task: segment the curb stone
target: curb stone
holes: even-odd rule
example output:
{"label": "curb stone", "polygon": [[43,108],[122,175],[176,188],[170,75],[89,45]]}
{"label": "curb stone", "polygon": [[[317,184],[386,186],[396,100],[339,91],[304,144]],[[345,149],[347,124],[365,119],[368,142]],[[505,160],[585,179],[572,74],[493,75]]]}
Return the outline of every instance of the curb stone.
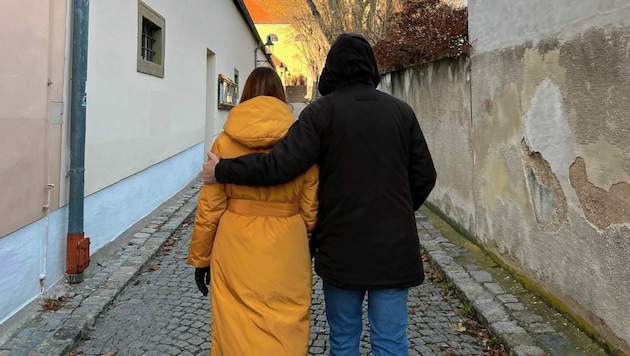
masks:
{"label": "curb stone", "polygon": [[[184,223],[194,213],[199,192],[202,183],[198,177],[187,184],[190,188],[176,195],[178,200],[164,208],[160,214],[150,219],[148,225],[136,232],[123,248],[102,261],[90,261],[98,265],[98,269],[85,278],[82,283],[69,284],[64,281],[59,283],[46,292],[46,296],[64,296],[67,300],[61,308],[55,311],[38,310],[35,316],[24,323],[6,343],[0,346],[0,356],[47,356],[54,355],[65,356],[74,349],[80,340],[95,323],[100,314],[109,306],[124,287],[131,282],[138,273],[146,267],[147,262],[159,251],[161,247]],[[41,303],[41,297],[35,300]]]}
{"label": "curb stone", "polygon": [[429,218],[421,212],[417,212],[416,216],[421,247],[425,250],[428,258],[432,265],[436,267],[445,279],[453,284],[457,295],[472,307],[481,323],[503,344],[508,354],[512,356],[537,356],[552,355],[565,356],[569,354],[573,354],[570,343],[564,335],[558,332],[540,316],[528,311],[515,295],[508,292],[487,272],[475,264],[461,265],[454,261],[456,257],[469,253],[468,251],[457,246],[441,234],[433,225]]}

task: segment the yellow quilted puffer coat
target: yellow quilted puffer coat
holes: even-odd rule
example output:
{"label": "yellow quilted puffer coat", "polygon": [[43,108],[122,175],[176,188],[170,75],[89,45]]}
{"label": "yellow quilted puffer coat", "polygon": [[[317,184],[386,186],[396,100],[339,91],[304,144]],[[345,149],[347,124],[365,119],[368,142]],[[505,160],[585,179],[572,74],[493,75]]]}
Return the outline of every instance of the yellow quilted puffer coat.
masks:
{"label": "yellow quilted puffer coat", "polygon": [[[227,184],[204,185],[201,189],[187,262],[195,267],[211,267],[211,356],[308,355],[312,274],[308,235],[315,225],[317,208],[318,168],[314,166],[291,182],[271,187],[256,187]],[[295,119],[288,105],[273,97],[259,96],[237,105],[230,111],[222,132],[215,141],[211,150],[221,158],[230,158],[254,152],[266,152],[282,139]]]}

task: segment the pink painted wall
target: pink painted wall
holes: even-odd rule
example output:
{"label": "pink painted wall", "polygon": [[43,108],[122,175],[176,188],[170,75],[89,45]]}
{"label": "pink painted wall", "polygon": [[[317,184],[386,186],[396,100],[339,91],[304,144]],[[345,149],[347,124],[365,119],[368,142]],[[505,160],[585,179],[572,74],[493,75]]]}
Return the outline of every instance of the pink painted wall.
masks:
{"label": "pink painted wall", "polygon": [[58,120],[50,122],[50,103],[64,101],[64,78],[67,5],[65,0],[55,0],[44,2],[37,0],[22,0],[1,2],[0,9],[3,19],[0,23],[0,43],[4,44],[0,55],[0,198],[0,238],[46,215],[44,206],[48,204],[47,183],[55,184],[51,194],[51,211],[59,207],[59,201],[62,123]]}

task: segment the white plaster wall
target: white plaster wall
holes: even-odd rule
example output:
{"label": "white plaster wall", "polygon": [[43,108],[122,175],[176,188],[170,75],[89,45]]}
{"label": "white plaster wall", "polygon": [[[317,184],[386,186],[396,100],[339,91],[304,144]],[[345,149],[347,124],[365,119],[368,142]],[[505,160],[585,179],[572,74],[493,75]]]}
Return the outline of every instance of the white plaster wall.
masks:
{"label": "white plaster wall", "polygon": [[474,53],[484,52],[509,47],[531,41],[535,43],[551,35],[558,36],[562,38],[571,38],[587,29],[600,24],[610,24],[614,26],[625,27],[630,26],[630,19],[627,15],[630,5],[627,0],[582,0],[578,1],[564,0],[517,0],[511,1],[489,0],[477,0],[469,2],[469,38],[473,45]]}
{"label": "white plaster wall", "polygon": [[[198,174],[200,163],[199,157],[203,155],[203,142],[177,155],[89,196],[85,200],[85,209],[84,224],[86,236],[90,238],[90,252],[93,253],[106,245],[132,225],[183,188]],[[0,239],[0,283],[0,325],[13,314],[63,278],[66,265],[66,238],[68,222],[68,205],[52,213],[52,214]],[[44,284],[40,289],[39,277],[43,278]]]}
{"label": "white plaster wall", "polygon": [[[4,272],[0,273],[0,325],[11,315],[34,299],[40,293],[39,278],[47,270],[50,275],[56,275],[58,280],[63,272],[61,266],[65,266],[65,241],[60,241],[61,236],[66,237],[61,233],[68,230],[63,228],[59,231],[54,227],[63,224],[63,211],[67,217],[67,210],[59,209],[47,219],[42,219],[26,226],[0,239],[0,269]],[[46,235],[47,224],[49,224],[51,232],[58,233],[49,241],[64,249],[63,261],[58,259],[58,251],[49,251],[49,258],[47,262],[42,257],[44,253],[44,245],[43,240]],[[46,263],[46,270],[42,265]]]}
{"label": "white plaster wall", "polygon": [[566,181],[569,177],[569,168],[578,155],[577,147],[566,115],[563,103],[563,95],[558,85],[548,78],[545,78],[536,89],[531,101],[531,105],[523,119],[523,133],[526,143],[532,151],[539,152],[547,159],[550,164],[552,172],[558,177]]}
{"label": "white plaster wall", "polygon": [[[162,0],[149,0],[144,2],[164,17],[166,30],[165,70],[164,79],[137,72],[136,67],[137,41],[137,2],[125,0],[91,1],[88,64],[86,159],[85,188],[88,195],[210,138],[204,137],[207,99],[215,102],[216,98],[206,98],[206,66],[208,49],[215,53],[215,75],[224,74],[232,78],[235,68],[239,70],[242,84],[254,65],[254,51],[256,41],[232,1],[190,1],[184,6],[178,2]],[[224,122],[227,111],[215,110],[215,120]]]}

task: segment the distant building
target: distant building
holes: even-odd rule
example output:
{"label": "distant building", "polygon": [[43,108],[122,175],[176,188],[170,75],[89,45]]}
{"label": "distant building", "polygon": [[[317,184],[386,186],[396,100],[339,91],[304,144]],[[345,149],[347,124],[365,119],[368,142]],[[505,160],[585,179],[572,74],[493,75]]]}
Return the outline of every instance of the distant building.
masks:
{"label": "distant building", "polygon": [[296,33],[291,24],[292,23],[291,14],[285,10],[291,6],[289,2],[285,2],[276,0],[243,0],[249,12],[261,38],[265,41],[269,38],[274,43],[273,52],[273,59],[277,70],[284,84],[290,86],[306,86],[305,91],[307,97],[310,98],[313,83],[316,79],[318,74],[313,72],[299,47],[309,40],[304,35]]}

